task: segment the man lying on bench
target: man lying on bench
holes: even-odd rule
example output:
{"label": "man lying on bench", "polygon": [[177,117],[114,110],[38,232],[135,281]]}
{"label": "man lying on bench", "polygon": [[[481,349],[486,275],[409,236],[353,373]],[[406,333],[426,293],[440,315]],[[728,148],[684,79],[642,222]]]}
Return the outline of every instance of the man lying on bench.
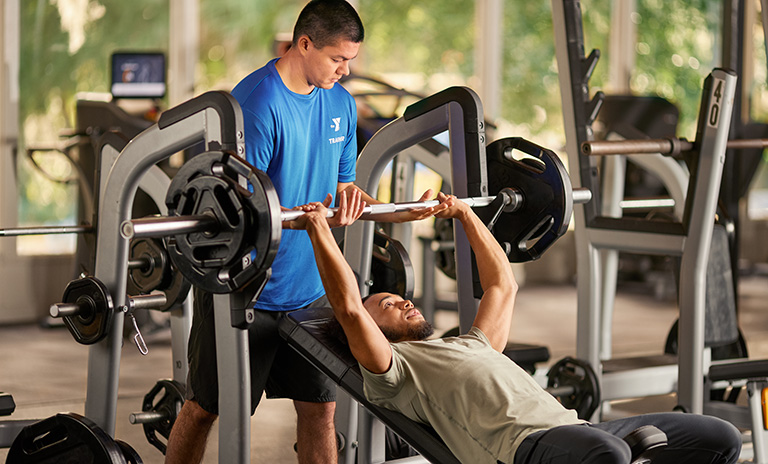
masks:
{"label": "man lying on bench", "polygon": [[[630,446],[621,438],[644,425],[654,425],[667,434],[668,444],[654,459],[654,464],[728,464],[737,462],[741,446],[740,433],[731,424],[713,417],[678,413],[649,414],[595,424],[585,423],[540,387],[530,375],[501,353],[506,344],[510,330],[517,285],[506,257],[490,232],[468,206],[454,197],[439,194],[438,217],[454,218],[461,222],[477,259],[480,280],[484,291],[473,325],[468,334],[457,337],[427,340],[433,329],[410,301],[389,293],[376,293],[362,301],[355,276],[338,247],[326,221],[326,205],[315,203],[301,207],[307,213],[291,224],[292,228],[306,229],[313,243],[318,267],[334,314],[348,339],[350,350],[361,366],[366,397],[373,403],[399,412],[415,421],[431,425],[461,462],[474,464],[593,463],[630,463]],[[363,204],[358,197],[352,196],[346,205],[358,216]]]}

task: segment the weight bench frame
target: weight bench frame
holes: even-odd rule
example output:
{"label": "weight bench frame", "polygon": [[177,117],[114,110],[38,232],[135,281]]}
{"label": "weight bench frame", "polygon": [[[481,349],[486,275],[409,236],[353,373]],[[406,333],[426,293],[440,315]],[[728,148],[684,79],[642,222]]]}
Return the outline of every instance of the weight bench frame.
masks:
{"label": "weight bench frame", "polygon": [[405,440],[425,458],[431,462],[445,464],[460,463],[431,427],[416,422],[397,412],[379,407],[369,402],[365,397],[363,390],[363,378],[358,363],[351,354],[347,345],[329,333],[328,327],[334,320],[332,308],[313,308],[292,312],[280,322],[279,329],[280,335],[299,353],[328,376],[353,398],[398,435]]}

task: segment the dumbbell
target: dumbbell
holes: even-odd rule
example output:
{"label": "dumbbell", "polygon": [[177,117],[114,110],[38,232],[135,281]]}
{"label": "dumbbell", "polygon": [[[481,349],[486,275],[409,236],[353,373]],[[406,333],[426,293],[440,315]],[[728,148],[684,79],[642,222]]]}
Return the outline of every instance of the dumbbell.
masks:
{"label": "dumbbell", "polygon": [[665,433],[656,427],[651,425],[645,425],[634,430],[624,437],[624,441],[630,446],[631,454],[631,464],[651,464],[655,456],[668,445],[667,437]]}

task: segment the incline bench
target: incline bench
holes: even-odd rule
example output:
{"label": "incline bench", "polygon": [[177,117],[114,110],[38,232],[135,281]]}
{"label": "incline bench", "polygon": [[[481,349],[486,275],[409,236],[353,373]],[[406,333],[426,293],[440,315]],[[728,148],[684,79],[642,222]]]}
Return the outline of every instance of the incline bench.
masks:
{"label": "incline bench", "polygon": [[413,421],[397,412],[378,407],[367,401],[363,392],[363,380],[358,364],[345,344],[329,332],[328,327],[334,319],[331,308],[311,308],[293,312],[281,322],[279,328],[281,336],[295,349],[334,381],[345,391],[421,454],[425,458],[431,462],[443,464],[460,464],[458,460],[447,447],[432,428]]}

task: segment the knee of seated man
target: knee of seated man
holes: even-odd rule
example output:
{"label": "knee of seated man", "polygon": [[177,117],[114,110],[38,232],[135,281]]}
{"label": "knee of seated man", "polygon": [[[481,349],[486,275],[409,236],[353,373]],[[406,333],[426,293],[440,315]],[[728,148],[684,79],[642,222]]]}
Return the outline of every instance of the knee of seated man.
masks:
{"label": "knee of seated man", "polygon": [[622,440],[611,440],[603,440],[593,445],[581,462],[587,462],[593,464],[625,464],[630,462],[631,456],[631,451],[629,445]]}
{"label": "knee of seated man", "polygon": [[705,426],[695,428],[696,432],[701,434],[699,439],[704,443],[708,443],[713,447],[717,447],[725,456],[732,455],[738,456],[741,449],[742,443],[741,433],[733,424],[717,417],[706,416],[702,416],[702,421]]}

